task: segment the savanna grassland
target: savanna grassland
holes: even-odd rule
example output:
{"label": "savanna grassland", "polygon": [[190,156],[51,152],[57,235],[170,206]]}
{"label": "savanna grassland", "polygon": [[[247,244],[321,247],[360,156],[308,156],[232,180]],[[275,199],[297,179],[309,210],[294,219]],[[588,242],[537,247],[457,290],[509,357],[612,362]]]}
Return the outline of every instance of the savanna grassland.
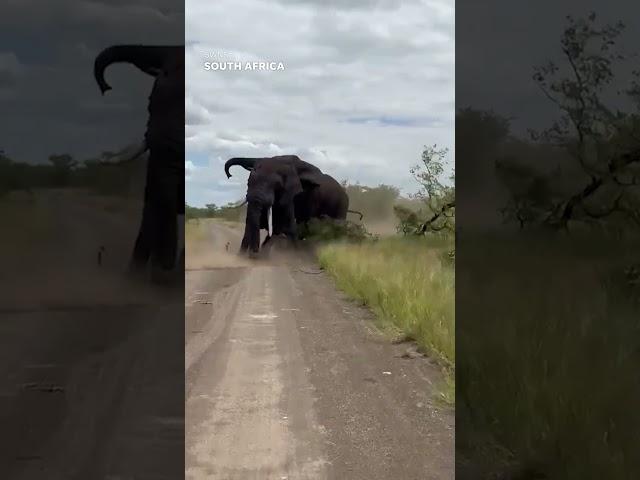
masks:
{"label": "savanna grassland", "polygon": [[623,243],[592,235],[588,237],[554,238],[543,236],[523,239],[488,236],[462,241],[466,264],[458,271],[457,290],[465,296],[458,309],[457,342],[459,356],[456,373],[456,425],[464,433],[457,438],[457,457],[464,468],[465,458],[472,459],[477,475],[509,471],[545,476],[538,478],[636,478],[628,472],[639,472],[640,463],[634,449],[640,440],[640,419],[636,413],[640,389],[637,373],[640,339],[640,286],[638,272],[637,240]]}
{"label": "savanna grassland", "polygon": [[[594,12],[579,18],[568,16],[554,55],[524,74],[540,88],[540,101],[549,101],[556,114],[543,129],[525,135],[514,133],[510,120],[494,112],[467,108],[456,112],[457,162],[464,172],[465,231],[457,233],[458,260],[456,291],[460,299],[457,306],[456,427],[456,474],[464,478],[557,479],[580,480],[640,478],[640,461],[636,451],[640,440],[640,380],[637,373],[640,348],[640,249],[640,216],[638,78],[616,77],[630,57],[616,43],[625,30],[623,22],[604,24]],[[504,222],[503,228],[486,224],[493,217]],[[621,102],[611,102],[613,91]]]}

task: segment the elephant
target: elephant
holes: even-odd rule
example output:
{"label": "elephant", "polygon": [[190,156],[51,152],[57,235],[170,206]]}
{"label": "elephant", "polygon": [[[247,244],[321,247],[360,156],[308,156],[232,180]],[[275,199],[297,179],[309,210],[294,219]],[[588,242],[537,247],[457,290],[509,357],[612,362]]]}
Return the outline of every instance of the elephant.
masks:
{"label": "elephant", "polygon": [[269,215],[271,211],[272,223],[272,235],[285,235],[295,245],[297,235],[294,198],[308,188],[320,185],[316,183],[317,174],[322,174],[319,168],[302,160],[294,155],[282,155],[273,157],[253,158],[231,158],[225,164],[225,174],[230,178],[230,167],[238,165],[251,172],[248,179],[246,199],[248,204],[245,225],[245,230],[240,249],[240,254],[249,251],[249,255],[253,257],[257,255],[260,249],[260,229],[269,229]]}
{"label": "elephant", "polygon": [[172,271],[179,270],[184,258],[184,249],[178,254],[178,216],[184,214],[184,46],[172,46],[115,45],[106,48],[97,55],[94,64],[94,77],[103,95],[112,88],[104,78],[105,70],[113,63],[122,62],[132,64],[145,73],[155,78],[148,105],[148,119],[143,143],[136,156],[149,150],[142,217],[128,269],[134,273],[144,272],[150,261],[153,277],[159,280]]}
{"label": "elephant", "polygon": [[297,225],[306,225],[311,218],[328,218],[339,221],[345,221],[348,213],[354,213],[359,215],[362,221],[363,215],[361,212],[349,209],[349,199],[345,188],[330,175],[323,173],[315,173],[312,178],[313,184],[308,181],[305,185],[304,191],[295,197],[294,201],[295,207],[294,211]]}

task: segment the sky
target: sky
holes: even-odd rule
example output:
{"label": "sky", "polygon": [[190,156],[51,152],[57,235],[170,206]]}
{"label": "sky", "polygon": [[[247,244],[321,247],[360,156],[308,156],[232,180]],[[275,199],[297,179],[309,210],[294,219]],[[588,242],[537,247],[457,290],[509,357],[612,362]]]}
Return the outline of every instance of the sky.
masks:
{"label": "sky", "polygon": [[[92,75],[93,58],[102,48],[117,43],[180,44],[187,40],[186,145],[186,201],[194,205],[235,201],[243,197],[247,173],[239,169],[227,180],[221,167],[228,157],[297,154],[339,179],[371,185],[385,183],[402,187],[406,194],[417,187],[407,170],[418,161],[424,144],[451,148],[450,163],[454,157],[454,105],[493,109],[513,118],[516,130],[548,125],[555,112],[531,80],[532,67],[557,56],[565,14],[583,15],[593,8],[607,21],[624,20],[628,26],[620,42],[626,51],[637,53],[638,7],[630,1],[610,0],[605,11],[600,0],[524,2],[457,0],[363,0],[346,2],[311,0],[187,0],[185,4],[169,0],[29,0],[3,2],[0,28],[0,148],[15,160],[44,163],[51,154],[70,153],[81,160],[139,142],[144,132],[152,79],[129,65],[113,65],[106,74],[114,89],[101,97]],[[284,63],[285,71],[206,71],[203,63],[215,58],[227,60],[266,60]]]}
{"label": "sky", "polygon": [[[639,32],[638,14],[640,9],[636,3],[623,0],[610,0],[604,4],[602,0],[540,0],[535,2],[504,0],[487,0],[481,3],[474,0],[457,0],[456,5],[457,48],[456,53],[456,107],[470,106],[480,109],[491,109],[511,119],[515,133],[526,136],[528,128],[546,128],[557,116],[557,108],[545,98],[532,78],[535,66],[543,65],[550,59],[560,65],[566,65],[561,53],[560,39],[566,24],[566,17],[584,18],[592,11],[596,12],[599,25],[612,24],[622,20],[626,26],[618,40],[618,49],[627,55],[640,53],[638,46]],[[638,68],[637,58],[618,70],[612,90],[621,89],[628,85],[630,70]],[[627,99],[610,99],[618,106]]]}
{"label": "sky", "polygon": [[[605,4],[600,0],[541,0],[534,2],[503,0],[487,0],[481,3],[474,0],[456,0],[456,108],[471,107],[481,110],[491,110],[511,120],[511,133],[530,140],[529,129],[540,130],[549,128],[559,116],[559,109],[545,97],[533,79],[534,67],[554,61],[565,77],[570,67],[562,55],[561,37],[567,24],[566,17],[583,18],[595,10],[599,26],[624,21],[626,27],[617,41],[617,48],[626,55],[639,54],[638,4],[621,0],[610,0]],[[498,208],[505,206],[507,196],[503,185],[496,176],[494,158],[486,157],[481,160],[474,156],[458,159],[456,175],[457,184],[463,187],[457,191],[459,225],[482,225],[502,223]],[[633,107],[625,96],[617,93],[629,87],[631,69],[638,69],[638,56],[614,67],[615,76],[609,89],[602,97],[607,104],[627,111]],[[533,167],[548,171],[559,166],[557,157],[531,158],[534,163]]]}
{"label": "sky", "polygon": [[116,151],[142,140],[147,119],[147,105],[153,79],[130,65],[116,64],[107,69],[106,78],[113,88],[103,98],[93,77],[94,57],[106,46],[125,43],[160,44],[184,44],[184,8],[182,3],[171,0],[56,0],[9,0],[2,2],[0,18],[0,148],[14,160],[32,163],[45,163],[51,154],[69,153],[79,160],[97,156],[104,151]]}
{"label": "sky", "polygon": [[[424,145],[435,145],[451,149],[447,160],[451,168],[454,160],[455,57],[454,0],[354,0],[347,2],[332,0],[185,0],[186,60],[186,203],[196,206],[234,202],[244,197],[248,173],[239,167],[232,171],[232,179],[227,179],[222,168],[226,159],[238,156],[261,157],[295,153],[337,179],[367,185],[390,184],[401,188],[404,193],[415,192],[417,185],[408,170],[420,160]],[[205,62],[254,61],[282,62],[284,70],[266,71],[232,70],[205,70]]]}

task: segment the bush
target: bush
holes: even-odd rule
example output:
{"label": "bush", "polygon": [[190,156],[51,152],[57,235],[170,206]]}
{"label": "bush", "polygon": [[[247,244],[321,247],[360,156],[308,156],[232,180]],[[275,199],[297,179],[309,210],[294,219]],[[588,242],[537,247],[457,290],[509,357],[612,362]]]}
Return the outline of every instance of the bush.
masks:
{"label": "bush", "polygon": [[330,219],[311,219],[306,226],[301,226],[299,234],[305,239],[312,242],[325,242],[337,240],[344,240],[354,242],[360,242],[369,239],[375,240],[377,237],[368,232],[362,224],[352,222],[348,220],[344,221],[337,221]]}

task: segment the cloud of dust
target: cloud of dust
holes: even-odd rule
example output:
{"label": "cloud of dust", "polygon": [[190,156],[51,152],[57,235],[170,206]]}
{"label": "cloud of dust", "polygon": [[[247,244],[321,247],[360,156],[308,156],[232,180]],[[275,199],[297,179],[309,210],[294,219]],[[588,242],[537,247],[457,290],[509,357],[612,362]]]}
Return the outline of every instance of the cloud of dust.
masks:
{"label": "cloud of dust", "polygon": [[363,221],[364,227],[371,233],[383,237],[392,236],[397,234],[396,228],[398,223],[398,219],[394,216],[393,217],[389,217],[384,219],[369,222]]}
{"label": "cloud of dust", "polygon": [[[246,267],[290,265],[294,263],[299,263],[304,256],[301,256],[302,250],[293,250],[285,238],[274,238],[268,251],[262,249],[258,258],[252,259],[238,253],[243,232],[243,226],[236,226],[232,228],[220,222],[213,220],[211,221],[202,221],[198,225],[188,229],[185,257],[185,270],[200,270],[220,268],[237,268]],[[267,236],[266,232],[261,230],[261,244]]]}
{"label": "cloud of dust", "polygon": [[[0,239],[0,279],[4,286],[0,293],[0,304],[6,309],[35,309],[52,307],[117,306],[153,304],[168,301],[167,290],[161,291],[144,279],[134,280],[126,276],[127,265],[139,225],[140,211],[130,199],[99,198],[69,189],[68,191],[44,191],[36,193],[34,201],[28,204],[8,203],[3,206],[15,215],[7,217],[7,234]],[[97,258],[100,246],[104,248],[100,265]],[[179,286],[174,291],[181,292]]]}
{"label": "cloud of dust", "polygon": [[185,270],[201,270],[214,268],[245,267],[252,264],[248,258],[238,255],[243,231],[240,226],[230,226],[216,220],[206,219],[193,224],[186,228]]}
{"label": "cloud of dust", "polygon": [[253,263],[246,258],[237,254],[238,248],[230,248],[226,251],[224,245],[220,249],[218,245],[208,244],[204,243],[197,246],[189,245],[185,253],[185,266],[186,270],[201,270],[215,268],[240,267],[250,266]]}

